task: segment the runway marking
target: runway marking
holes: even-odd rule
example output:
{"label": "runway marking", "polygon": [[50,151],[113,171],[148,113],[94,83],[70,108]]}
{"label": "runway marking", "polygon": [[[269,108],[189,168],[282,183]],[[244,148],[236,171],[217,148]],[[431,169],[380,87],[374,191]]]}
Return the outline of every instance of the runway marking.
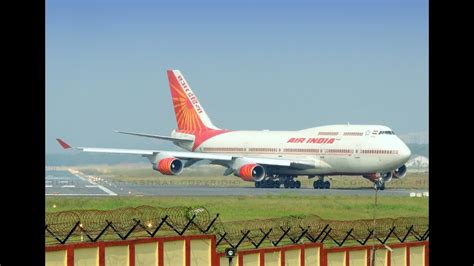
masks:
{"label": "runway marking", "polygon": [[74,188],[77,186],[73,185],[65,185],[61,186],[61,188]]}
{"label": "runway marking", "polygon": [[91,188],[96,188],[99,186],[97,185],[87,185],[84,187]]}
{"label": "runway marking", "polygon": [[98,185],[98,189],[99,188],[108,194],[112,196],[117,196],[117,194],[110,190],[100,185]]}
{"label": "runway marking", "polygon": [[[92,180],[88,180],[81,176],[78,172],[74,172],[70,170],[68,170],[70,173],[76,176],[85,181],[97,186],[97,187],[105,192],[109,195],[113,196],[117,196],[117,194],[107,188],[100,185],[99,185],[93,181]],[[89,195],[94,195],[92,194],[86,194]],[[72,194],[67,194],[70,195]]]}
{"label": "runway marking", "polygon": [[54,186],[51,185],[45,185],[46,188],[50,188]]}

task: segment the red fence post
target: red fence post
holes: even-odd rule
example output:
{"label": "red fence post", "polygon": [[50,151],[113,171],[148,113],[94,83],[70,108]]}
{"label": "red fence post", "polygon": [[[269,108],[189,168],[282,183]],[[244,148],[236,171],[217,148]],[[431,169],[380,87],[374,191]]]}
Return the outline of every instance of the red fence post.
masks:
{"label": "red fence post", "polygon": [[344,266],[349,266],[350,262],[350,255],[348,250],[346,250],[345,253],[345,261],[346,265]]}
{"label": "red fence post", "polygon": [[410,247],[408,244],[406,247],[406,266],[410,266]]}
{"label": "red fence post", "polygon": [[265,253],[263,249],[261,249],[259,253],[259,256],[260,266],[264,266],[265,264]]}
{"label": "red fence post", "polygon": [[68,246],[67,249],[67,266],[74,266],[74,246]]}
{"label": "red fence post", "polygon": [[372,253],[371,255],[372,250],[369,246],[366,250],[366,264],[367,266],[371,266],[371,257]]}
{"label": "red fence post", "polygon": [[211,259],[211,265],[214,266],[219,266],[220,264],[220,259],[217,252],[216,240],[216,236],[214,235],[212,235],[210,242],[211,242],[211,246],[210,250],[211,254],[210,253]]}
{"label": "red fence post", "polygon": [[190,266],[191,262],[190,260],[191,260],[190,256],[191,250],[190,239],[189,237],[185,237],[185,266]]}
{"label": "red fence post", "polygon": [[391,266],[391,251],[387,250],[386,253],[386,258],[387,262],[386,264],[387,266]]}
{"label": "red fence post", "polygon": [[280,260],[281,266],[285,266],[286,265],[285,262],[286,258],[285,257],[285,250],[286,249],[282,248],[280,250],[280,256],[281,262]]}
{"label": "red fence post", "polygon": [[324,247],[325,246],[321,246],[320,251],[320,266],[327,266],[327,253]]}
{"label": "red fence post", "polygon": [[300,252],[300,266],[305,266],[305,245],[301,245]]}
{"label": "red fence post", "polygon": [[164,254],[163,247],[164,243],[163,239],[158,239],[158,266],[163,266],[164,264]]}
{"label": "red fence post", "polygon": [[99,266],[105,266],[105,246],[103,242],[99,243]]}
{"label": "red fence post", "polygon": [[134,242],[130,242],[129,245],[129,266],[135,266],[135,244]]}

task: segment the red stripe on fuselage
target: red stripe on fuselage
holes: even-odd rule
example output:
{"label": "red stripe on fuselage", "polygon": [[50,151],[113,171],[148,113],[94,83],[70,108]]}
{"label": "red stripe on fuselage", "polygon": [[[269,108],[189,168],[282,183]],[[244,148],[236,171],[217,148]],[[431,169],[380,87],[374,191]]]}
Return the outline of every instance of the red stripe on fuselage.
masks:
{"label": "red stripe on fuselage", "polygon": [[195,151],[196,148],[200,146],[203,142],[215,136],[226,133],[231,132],[231,130],[220,130],[209,129],[205,130],[198,131],[186,130],[177,130],[176,132],[188,134],[191,134],[195,136],[195,139],[193,144],[192,151]]}

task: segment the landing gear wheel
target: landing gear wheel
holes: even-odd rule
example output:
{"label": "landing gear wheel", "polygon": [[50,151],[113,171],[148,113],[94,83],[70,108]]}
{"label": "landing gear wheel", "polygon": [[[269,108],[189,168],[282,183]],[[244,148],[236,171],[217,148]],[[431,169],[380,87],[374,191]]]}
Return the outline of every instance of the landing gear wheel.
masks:
{"label": "landing gear wheel", "polygon": [[[327,188],[325,186],[325,182],[322,181],[322,180],[318,180],[313,183],[313,187],[316,189],[323,189]],[[326,182],[330,183],[327,181],[326,181]]]}
{"label": "landing gear wheel", "polygon": [[314,181],[313,185],[314,189],[328,189],[330,188],[330,184],[329,181],[324,181],[324,176],[319,176],[318,180]]}
{"label": "landing gear wheel", "polygon": [[290,189],[295,188],[295,182],[293,181],[289,181],[289,187]]}
{"label": "landing gear wheel", "polygon": [[272,188],[273,186],[273,181],[272,180],[268,180],[267,179],[265,188]]}
{"label": "landing gear wheel", "polygon": [[318,189],[319,188],[319,184],[318,181],[314,181],[313,183],[313,187],[314,189]]}
{"label": "landing gear wheel", "polygon": [[281,185],[279,180],[275,180],[277,181],[274,181],[274,188],[280,188],[280,184]]}
{"label": "landing gear wheel", "polygon": [[298,190],[301,186],[301,182],[299,181],[295,181],[295,186]]}
{"label": "landing gear wheel", "polygon": [[284,188],[289,188],[290,186],[290,182],[289,181],[285,181],[284,184]]}
{"label": "landing gear wheel", "polygon": [[256,188],[260,188],[261,186],[261,182],[255,182],[254,184]]}
{"label": "landing gear wheel", "polygon": [[330,187],[330,182],[329,181],[325,181],[323,184],[322,188],[327,189],[331,188]]}

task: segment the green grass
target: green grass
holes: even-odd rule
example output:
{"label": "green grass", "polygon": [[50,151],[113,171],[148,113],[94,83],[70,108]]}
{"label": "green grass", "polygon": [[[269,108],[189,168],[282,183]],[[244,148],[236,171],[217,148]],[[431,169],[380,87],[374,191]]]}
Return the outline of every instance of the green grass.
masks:
{"label": "green grass", "polygon": [[[303,196],[290,193],[284,195],[272,196],[233,196],[173,197],[128,196],[108,197],[46,197],[46,212],[78,209],[93,209],[106,210],[127,207],[136,207],[142,205],[148,205],[158,207],[197,206],[204,206],[213,215],[219,212],[222,222],[240,220],[263,219],[290,216],[297,216],[318,215],[324,219],[346,220],[365,219],[373,218],[374,204],[374,198],[370,196]],[[377,218],[391,218],[413,216],[428,216],[428,198],[411,198],[407,195],[406,197],[385,196],[378,198]]]}

